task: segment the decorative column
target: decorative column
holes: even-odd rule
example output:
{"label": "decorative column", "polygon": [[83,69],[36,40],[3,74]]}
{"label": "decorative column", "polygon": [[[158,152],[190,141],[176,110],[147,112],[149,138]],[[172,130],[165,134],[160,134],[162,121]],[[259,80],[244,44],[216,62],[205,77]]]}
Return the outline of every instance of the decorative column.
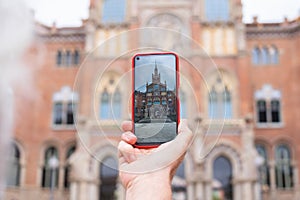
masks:
{"label": "decorative column", "polygon": [[275,174],[276,176],[275,169],[275,161],[273,160],[269,162],[270,172],[270,181],[271,195],[271,199],[276,199],[276,181],[275,177],[276,179]]}
{"label": "decorative column", "polygon": [[71,185],[70,192],[71,196],[71,200],[83,200],[90,199],[92,200],[98,197],[97,182],[98,184],[98,177],[93,174],[95,174],[90,166],[91,157],[90,155],[83,146],[82,143],[86,146],[89,146],[90,142],[89,129],[90,126],[88,122],[85,118],[78,117],[77,124],[77,141],[78,147],[75,152],[71,156],[69,160],[71,167],[70,177]]}
{"label": "decorative column", "polygon": [[248,180],[244,182],[243,187],[243,194],[242,199],[245,200],[253,200],[253,190],[251,181]]}
{"label": "decorative column", "polygon": [[205,192],[204,193],[204,188],[203,184],[204,186],[203,176],[201,176],[201,171],[203,171],[203,167],[201,170],[201,167],[198,166],[197,169],[197,171],[194,176],[195,190],[195,194],[193,199],[198,200],[204,200]]}
{"label": "decorative column", "polygon": [[294,195],[294,199],[300,199],[300,192],[299,177],[299,171],[297,167],[297,163],[295,162],[294,161],[292,165],[293,167],[293,180],[295,193]]}
{"label": "decorative column", "polygon": [[233,195],[234,193],[233,198],[233,200],[238,200],[243,199],[241,193],[242,195],[241,190],[242,192],[241,182],[240,180],[234,179],[233,182]]}
{"label": "decorative column", "polygon": [[190,200],[194,200],[196,199],[195,196],[195,189],[196,181],[191,179],[192,178],[188,178],[187,181],[187,196],[188,198],[186,199]]}
{"label": "decorative column", "polygon": [[204,185],[205,191],[205,195],[203,195],[204,199],[205,200],[211,200],[212,198],[212,181],[210,180],[206,180],[208,181],[205,181]]}

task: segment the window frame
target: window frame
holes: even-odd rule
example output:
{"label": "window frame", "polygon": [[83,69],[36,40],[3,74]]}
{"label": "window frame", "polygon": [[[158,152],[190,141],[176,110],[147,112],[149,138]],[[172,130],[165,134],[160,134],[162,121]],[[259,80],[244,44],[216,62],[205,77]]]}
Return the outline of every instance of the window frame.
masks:
{"label": "window frame", "polygon": [[[58,91],[54,92],[53,96],[52,97],[52,112],[51,121],[50,123],[53,130],[74,130],[75,128],[75,118],[77,111],[78,96],[77,92],[73,91],[69,86],[64,86]],[[55,123],[56,117],[56,110],[55,106],[58,104],[61,104],[62,115],[61,113],[62,120],[61,123]],[[70,104],[72,109],[73,115],[72,119],[73,123],[69,123],[68,124]]]}
{"label": "window frame", "polygon": [[[52,124],[53,128],[59,128],[63,127],[67,128],[68,127],[70,128],[75,126],[75,118],[74,116],[76,115],[77,103],[75,103],[71,100],[67,101],[53,101],[52,118]],[[55,105],[59,103],[62,107],[61,113],[62,111],[61,118],[61,123],[55,123],[55,115],[56,117],[55,109]],[[73,123],[69,123],[68,121],[69,111],[69,107],[71,103],[72,109],[73,119]]]}
{"label": "window frame", "polygon": [[251,51],[251,61],[253,66],[278,66],[280,62],[280,56],[278,48],[273,43],[272,45],[256,46],[253,47]]}
{"label": "window frame", "polygon": [[[58,149],[57,147],[53,145],[49,145],[45,150],[43,156],[43,160],[41,182],[41,188],[46,188],[50,189],[51,188],[52,180],[52,175],[54,172],[48,165],[47,167],[50,158],[54,155],[56,154],[57,159],[60,160],[59,158],[59,154]],[[56,173],[55,174],[56,178],[55,181],[54,188],[59,188],[59,178],[60,166],[59,166],[55,169],[54,169]],[[56,150],[54,152],[54,153],[48,157],[47,152],[51,150],[52,149]],[[50,177],[47,178],[47,173]]]}
{"label": "window frame", "polygon": [[[102,121],[106,121],[121,120],[122,118],[123,113],[122,104],[122,92],[117,88],[112,92],[108,92],[110,91],[106,88],[105,87],[103,91],[99,93],[99,98],[98,96],[99,101],[98,108],[98,119]],[[105,103],[107,103],[107,107],[104,111],[103,102],[105,100]],[[114,107],[111,105],[116,103],[118,103],[118,104],[117,108],[116,107],[115,105]],[[107,99],[104,99],[104,94],[107,95]],[[116,111],[116,110],[118,108],[121,110],[117,112]],[[104,115],[105,113],[105,117]]]}
{"label": "window frame", "polygon": [[[271,172],[269,164],[269,156],[268,151],[266,145],[260,143],[256,143],[255,146],[255,148],[259,156],[261,156],[264,160],[264,161],[261,166],[258,166],[259,174],[259,183],[265,188],[269,189],[271,186]],[[264,155],[263,156],[259,150],[258,150],[259,148],[263,150],[264,151]],[[262,176],[262,173],[264,173],[264,176]]]}
{"label": "window frame", "polygon": [[[226,9],[223,9],[225,8],[223,4],[221,6],[220,2],[217,2],[217,0],[205,0],[203,8],[204,8],[204,15],[205,21],[210,22],[227,22],[231,21],[231,0],[222,0],[222,3],[226,3]],[[218,5],[219,5],[219,7],[215,6]],[[226,13],[225,11],[226,10]]]}
{"label": "window frame", "polygon": [[[120,4],[124,4],[120,6],[124,6],[122,8],[120,7],[115,7],[113,8],[111,4],[113,3],[109,2],[109,5],[105,3],[107,3],[107,1],[114,1],[116,0],[102,0],[102,4],[100,12],[101,14],[101,23],[106,24],[121,24],[126,22],[127,6],[127,1],[125,0],[121,0],[123,1],[118,3]],[[116,12],[120,13],[116,15],[112,15],[111,13],[116,13]],[[122,13],[122,16],[118,15]],[[109,16],[106,16],[107,15]]]}
{"label": "window frame", "polygon": [[66,152],[66,156],[65,161],[66,162],[64,168],[64,176],[63,185],[64,189],[69,190],[71,185],[70,178],[70,174],[71,166],[69,162],[68,161],[71,156],[75,153],[76,149],[76,144],[70,146],[69,147]]}
{"label": "window frame", "polygon": [[[7,187],[20,187],[21,185],[22,168],[21,161],[21,157],[22,157],[20,148],[18,146],[15,142],[13,142],[10,147],[11,147],[12,152],[10,152],[14,155],[9,157],[9,159],[11,159],[13,157],[13,160],[12,160],[8,160],[8,164],[9,168],[7,169],[8,171],[6,174],[6,180]],[[8,172],[12,169],[16,169],[16,174],[15,172],[16,177],[7,176],[11,174]],[[15,179],[12,181],[10,181],[10,179]],[[15,166],[16,166],[16,168],[12,167]],[[13,182],[13,184],[10,183]]]}
{"label": "window frame", "polygon": [[[272,99],[264,98],[257,98],[259,99],[255,99],[255,106],[256,126],[259,128],[279,128],[283,127],[282,108],[282,99],[280,98],[270,98]],[[259,119],[259,111],[257,105],[258,101],[265,101],[266,105],[266,122],[260,122]],[[279,114],[279,122],[273,122],[272,113],[271,102],[274,101],[278,101],[279,103],[278,116]]]}
{"label": "window frame", "polygon": [[[294,178],[295,174],[293,172],[294,167],[292,163],[292,159],[293,160],[291,148],[286,144],[278,144],[275,148],[275,185],[277,189],[286,190],[292,189],[295,187]],[[278,150],[281,148],[285,148],[285,151],[286,149],[288,153],[288,157],[287,160],[282,160],[282,158],[281,157],[278,161]],[[279,174],[278,170],[279,166],[284,170],[288,169],[289,173],[290,174],[287,174],[283,172],[281,172],[281,178],[284,178],[283,182],[280,183],[278,179],[279,179]],[[287,178],[286,176],[289,176],[290,186],[286,186]]]}

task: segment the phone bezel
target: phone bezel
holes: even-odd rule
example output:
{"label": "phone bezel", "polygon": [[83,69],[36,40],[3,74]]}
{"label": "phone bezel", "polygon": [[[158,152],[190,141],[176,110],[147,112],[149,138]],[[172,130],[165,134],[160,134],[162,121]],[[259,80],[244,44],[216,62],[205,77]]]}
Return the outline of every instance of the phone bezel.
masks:
{"label": "phone bezel", "polygon": [[[179,91],[178,93],[180,83],[179,70],[179,59],[178,55],[172,52],[160,52],[154,53],[141,53],[135,54],[132,58],[132,118],[133,128],[133,132],[135,135],[135,130],[134,113],[134,102],[135,94],[134,96],[135,86],[135,61],[136,57],[140,56],[159,55],[167,55],[169,54],[175,56],[176,80],[176,97],[177,121],[176,134],[178,134],[178,126],[180,122],[180,104],[179,95],[178,97]],[[164,143],[166,142],[156,142],[154,143],[144,143],[134,144],[135,147],[140,148],[155,148]]]}

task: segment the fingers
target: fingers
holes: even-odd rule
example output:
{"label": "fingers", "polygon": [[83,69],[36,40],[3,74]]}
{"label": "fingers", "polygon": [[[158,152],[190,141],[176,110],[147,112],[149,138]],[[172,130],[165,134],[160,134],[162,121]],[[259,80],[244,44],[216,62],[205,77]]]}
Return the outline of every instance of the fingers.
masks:
{"label": "fingers", "polygon": [[130,163],[136,160],[135,152],[133,146],[129,144],[122,140],[119,143],[118,148],[119,152],[119,156],[122,158],[123,157],[125,162]]}
{"label": "fingers", "polygon": [[179,126],[178,131],[179,133],[175,139],[171,141],[166,145],[162,145],[152,153],[144,156],[129,164],[119,169],[124,172],[133,173],[144,173],[149,172],[163,168],[171,165],[174,169],[181,162],[188,148],[192,141],[193,135],[190,129],[189,129],[185,120],[183,120]]}
{"label": "fingers", "polygon": [[123,133],[121,137],[121,139],[127,143],[132,145],[136,143],[137,139],[137,138],[132,132],[126,131],[128,132]]}
{"label": "fingers", "polygon": [[123,131],[125,132],[130,131],[132,131],[133,127],[133,125],[132,121],[126,121],[122,122],[121,126]]}

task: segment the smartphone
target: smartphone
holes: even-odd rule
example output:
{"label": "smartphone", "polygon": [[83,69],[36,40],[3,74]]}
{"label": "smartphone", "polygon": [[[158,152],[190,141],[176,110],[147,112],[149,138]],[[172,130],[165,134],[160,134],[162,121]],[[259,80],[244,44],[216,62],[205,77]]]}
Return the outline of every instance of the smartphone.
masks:
{"label": "smartphone", "polygon": [[178,91],[179,85],[179,69],[178,62],[179,64],[178,56],[173,53],[149,53],[147,54],[138,54],[133,57],[132,62],[133,83],[132,102],[132,117],[134,124],[133,129],[134,133],[137,137],[136,147],[141,148],[153,148],[158,146],[175,138],[178,132],[179,116],[180,116],[179,109]]}

